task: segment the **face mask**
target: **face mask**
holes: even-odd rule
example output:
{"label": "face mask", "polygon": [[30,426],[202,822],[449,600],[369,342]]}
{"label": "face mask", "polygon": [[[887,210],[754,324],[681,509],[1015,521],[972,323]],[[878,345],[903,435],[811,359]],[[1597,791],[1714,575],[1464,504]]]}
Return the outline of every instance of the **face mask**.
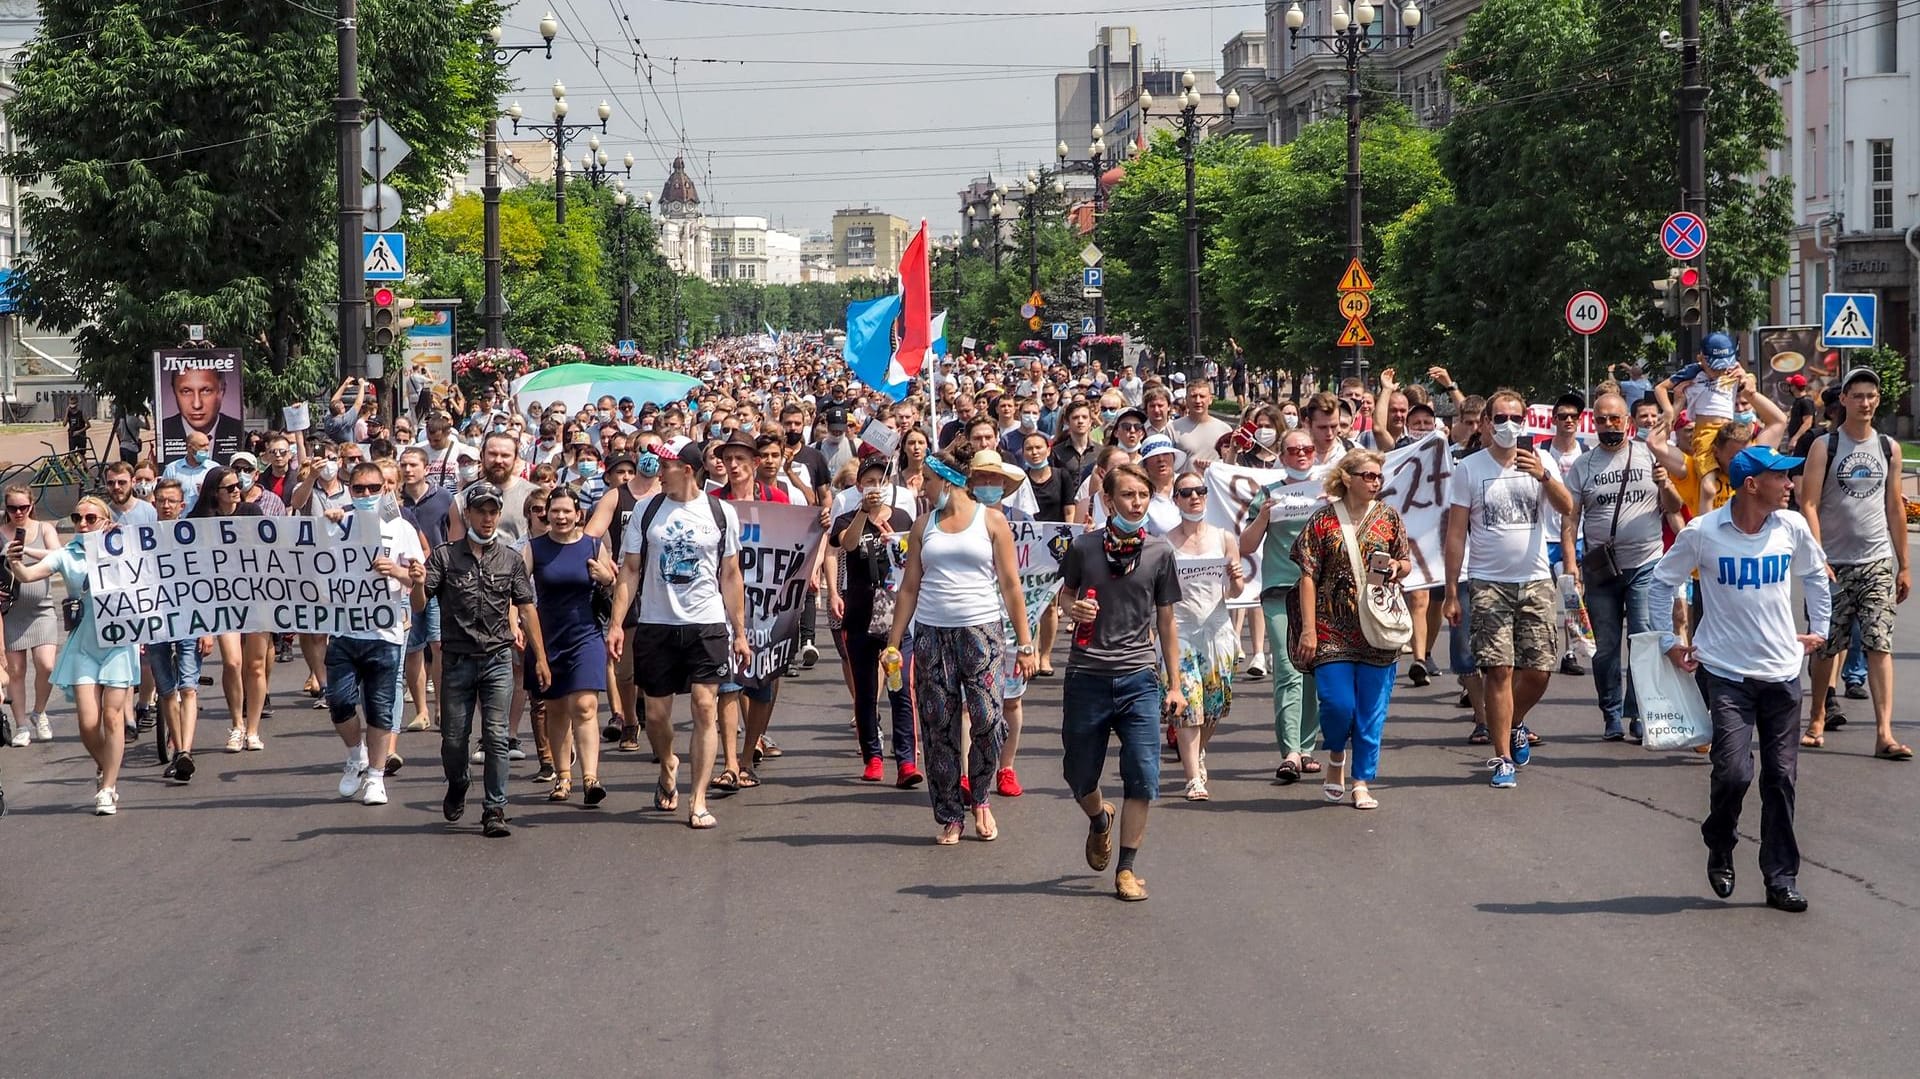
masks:
{"label": "face mask", "polygon": [[1750,425],[1756,422],[1757,414],[1755,411],[1749,410],[1742,412],[1735,412],[1733,419],[1735,423],[1743,425]]}
{"label": "face mask", "polygon": [[591,479],[599,473],[599,463],[591,460],[583,460],[576,463],[575,470],[582,479]]}
{"label": "face mask", "polygon": [[323,481],[330,482],[337,477],[339,469],[339,462],[332,460],[324,460],[318,467],[318,474]]}
{"label": "face mask", "polygon": [[1277,439],[1277,433],[1275,429],[1262,427],[1257,429],[1254,433],[1254,442],[1263,447],[1271,447]]}
{"label": "face mask", "polygon": [[1199,511],[1181,510],[1180,515],[1185,522],[1196,523],[1204,520],[1206,515],[1204,511]]}
{"label": "face mask", "polygon": [[604,410],[597,410],[595,414],[597,420],[604,423],[611,419],[611,411]]}
{"label": "face mask", "polygon": [[653,477],[658,475],[660,470],[660,459],[655,453],[641,453],[636,460],[636,471],[640,476]]}
{"label": "face mask", "polygon": [[356,496],[352,498],[352,507],[359,512],[369,512],[378,510],[380,503],[380,496],[376,495]]}
{"label": "face mask", "polygon": [[1004,497],[1006,488],[998,486],[988,486],[972,489],[971,492],[975,499],[985,505],[990,506],[998,505]]}
{"label": "face mask", "polygon": [[883,485],[869,485],[861,489],[863,497],[876,496],[884,496],[887,488]]}
{"label": "face mask", "polygon": [[1601,446],[1611,449],[1620,447],[1627,439],[1624,431],[1607,430],[1599,433],[1598,438]]}
{"label": "face mask", "polygon": [[787,431],[784,436],[784,442],[789,447],[798,447],[802,442],[802,436],[801,432],[795,431]]}
{"label": "face mask", "polygon": [[487,547],[492,545],[497,537],[497,530],[484,535],[474,531],[469,531],[468,536],[473,542],[483,547]]}
{"label": "face mask", "polygon": [[1028,431],[1036,430],[1038,426],[1039,418],[1038,414],[1027,414],[1023,413],[1020,418],[1020,425],[1023,430]]}
{"label": "face mask", "polygon": [[206,465],[210,458],[210,451],[202,450],[189,451],[189,460],[192,465],[197,466]]}
{"label": "face mask", "polygon": [[479,469],[477,465],[469,464],[461,465],[458,471],[460,480],[464,482],[471,482],[479,477]]}
{"label": "face mask", "polygon": [[255,476],[251,473],[242,472],[237,474],[238,482],[243,493],[252,488],[255,482]]}
{"label": "face mask", "polygon": [[136,497],[143,499],[151,499],[156,485],[153,481],[136,481],[133,485],[133,491]]}
{"label": "face mask", "polygon": [[1137,533],[1143,528],[1146,521],[1146,516],[1135,519],[1129,519],[1116,512],[1109,516],[1109,524],[1118,532],[1129,535]]}
{"label": "face mask", "polygon": [[1297,468],[1292,466],[1282,466],[1290,481],[1299,482],[1307,480],[1310,476],[1310,470]]}
{"label": "face mask", "polygon": [[1644,442],[1649,438],[1652,430],[1652,425],[1644,425],[1636,427],[1635,437],[1639,440]]}
{"label": "face mask", "polygon": [[933,504],[934,511],[943,511],[949,505],[951,492],[950,490],[943,490]]}
{"label": "face mask", "polygon": [[1110,423],[1118,417],[1120,411],[1116,409],[1102,409],[1100,413],[1103,423]]}
{"label": "face mask", "polygon": [[1038,461],[1024,461],[1022,462],[1026,471],[1030,473],[1036,473],[1046,470],[1050,465],[1050,460],[1043,458]]}
{"label": "face mask", "polygon": [[1525,430],[1524,424],[1515,422],[1495,424],[1493,437],[1496,444],[1503,448],[1512,448],[1516,446]]}
{"label": "face mask", "polygon": [[1297,414],[1282,414],[1281,418],[1285,428],[1289,430],[1297,429],[1299,422],[1299,418]]}

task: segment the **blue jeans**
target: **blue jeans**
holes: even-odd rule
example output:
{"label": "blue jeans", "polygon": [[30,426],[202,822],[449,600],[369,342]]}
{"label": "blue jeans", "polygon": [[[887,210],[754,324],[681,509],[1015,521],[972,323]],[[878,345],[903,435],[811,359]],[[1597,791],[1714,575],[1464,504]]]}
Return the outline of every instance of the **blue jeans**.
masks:
{"label": "blue jeans", "polygon": [[1608,584],[1587,584],[1585,600],[1594,633],[1596,652],[1591,664],[1603,720],[1610,726],[1620,723],[1624,715],[1638,718],[1639,710],[1630,670],[1625,670],[1623,694],[1623,625],[1626,636],[1653,629],[1648,607],[1648,595],[1657,560],[1623,574]]}
{"label": "blue jeans", "polygon": [[1862,633],[1860,623],[1856,621],[1853,625],[1850,642],[1850,646],[1841,670],[1841,676],[1843,683],[1851,685],[1866,682],[1868,674],[1866,655],[1862,645]]}
{"label": "blue jeans", "polygon": [[484,757],[484,808],[504,810],[507,800],[509,726],[508,709],[513,687],[513,650],[509,645],[488,653],[444,654],[440,689],[441,753],[444,774],[450,786],[470,784],[469,751],[473,714],[477,705],[481,713]]}
{"label": "blue jeans", "polygon": [[352,720],[358,710],[367,726],[385,731],[397,730],[399,673],[404,659],[403,645],[372,639],[332,637],[326,650],[327,696],[333,723],[340,724]]}
{"label": "blue jeans", "polygon": [[157,691],[162,697],[185,691],[197,691],[203,661],[198,649],[198,639],[190,639],[146,645],[145,657],[154,677]]}
{"label": "blue jeans", "polygon": [[1320,664],[1315,667],[1315,682],[1319,703],[1319,714],[1325,749],[1330,753],[1346,752],[1351,741],[1352,754],[1348,762],[1348,774],[1354,782],[1372,782],[1377,773],[1383,731],[1398,664],[1380,666],[1346,661]]}
{"label": "blue jeans", "polygon": [[413,615],[406,644],[406,654],[410,655],[425,650],[430,644],[437,643],[441,637],[441,627],[438,597],[429,598],[425,610]]}
{"label": "blue jeans", "polygon": [[1063,775],[1075,800],[1097,791],[1104,768],[1109,738],[1116,734],[1120,742],[1120,767],[1124,799],[1150,801],[1158,796],[1163,692],[1157,673],[1151,668],[1116,676],[1070,668],[1065,677],[1062,709]]}
{"label": "blue jeans", "polygon": [[[877,698],[883,690],[878,659],[886,641],[861,630],[844,630],[847,657],[852,673],[857,734],[863,761],[881,758],[884,754]],[[903,638],[900,648],[905,666],[901,691],[888,693],[895,760],[900,764],[916,763],[914,711],[909,689],[912,677],[913,638],[911,632]]]}

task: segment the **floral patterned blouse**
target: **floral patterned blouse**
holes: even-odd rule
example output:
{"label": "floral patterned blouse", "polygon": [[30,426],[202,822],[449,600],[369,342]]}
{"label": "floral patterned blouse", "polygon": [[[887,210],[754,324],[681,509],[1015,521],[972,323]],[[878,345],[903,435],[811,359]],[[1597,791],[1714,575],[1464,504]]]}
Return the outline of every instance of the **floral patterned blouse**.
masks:
{"label": "floral patterned blouse", "polygon": [[[1303,577],[1312,577],[1316,588],[1315,618],[1317,634],[1315,665],[1337,662],[1355,662],[1382,667],[1398,662],[1398,651],[1377,649],[1367,642],[1360,620],[1357,589],[1338,516],[1330,504],[1317,510],[1307,521],[1292,548],[1291,557],[1301,568]],[[1355,531],[1360,543],[1363,568],[1372,551],[1384,551],[1397,561],[1409,560],[1410,552],[1403,522],[1397,511],[1383,502],[1375,501],[1363,518],[1355,522]],[[1301,618],[1296,590],[1289,594],[1289,624],[1298,627]]]}

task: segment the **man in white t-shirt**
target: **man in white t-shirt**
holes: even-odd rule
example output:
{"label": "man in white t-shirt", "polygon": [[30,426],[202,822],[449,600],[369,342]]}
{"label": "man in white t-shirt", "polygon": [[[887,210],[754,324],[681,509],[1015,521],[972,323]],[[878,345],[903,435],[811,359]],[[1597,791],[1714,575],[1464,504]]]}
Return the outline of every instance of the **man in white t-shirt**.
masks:
{"label": "man in white t-shirt", "polygon": [[1493,788],[1516,786],[1515,768],[1529,761],[1531,739],[1524,718],[1543,695],[1558,660],[1558,601],[1547,559],[1547,534],[1543,526],[1548,509],[1562,514],[1574,511],[1574,502],[1559,476],[1525,441],[1526,400],[1513,390],[1497,390],[1481,420],[1488,447],[1459,461],[1449,480],[1444,617],[1457,626],[1463,614],[1458,582],[1464,564],[1473,567],[1468,584],[1473,659],[1483,677],[1488,731],[1497,756],[1490,759]]}
{"label": "man in white t-shirt", "polygon": [[1214,398],[1212,387],[1205,382],[1196,381],[1188,390],[1185,401],[1185,414],[1172,421],[1171,428],[1176,443],[1185,453],[1188,460],[1203,469],[1219,457],[1217,446],[1220,441],[1232,432],[1231,426],[1211,414],[1209,410]]}
{"label": "man in white t-shirt", "polygon": [[[1732,857],[1742,805],[1754,778],[1754,742],[1758,739],[1762,812],[1759,857],[1768,906],[1788,912],[1805,912],[1809,903],[1796,887],[1800,856],[1793,826],[1803,659],[1819,651],[1829,636],[1832,607],[1827,558],[1804,517],[1786,508],[1793,483],[1789,473],[1806,462],[1760,445],[1737,453],[1726,471],[1736,493],[1728,504],[1687,524],[1656,568],[1648,600],[1650,613],[1671,661],[1696,677],[1713,724],[1709,810],[1700,830],[1708,850],[1707,877],[1716,896],[1730,898],[1736,881]],[[1676,590],[1697,576],[1702,613],[1689,645],[1674,635],[1672,607]],[[1797,577],[1804,593],[1808,632],[1798,633],[1793,584]]]}
{"label": "man in white t-shirt", "polygon": [[702,454],[698,444],[678,438],[662,448],[661,493],[637,504],[622,539],[622,568],[615,587],[608,640],[609,654],[618,661],[627,644],[624,617],[637,594],[640,607],[634,642],[633,678],[645,700],[647,735],[662,768],[653,805],[668,812],[678,808],[672,715],[674,697],[689,692],[693,715],[691,828],[708,829],[717,823],[705,804],[718,747],[718,688],[739,664],[750,663],[753,653],[746,631],[744,585],[739,562],[739,521],[731,506],[701,491]]}
{"label": "man in white t-shirt", "polygon": [[[372,805],[387,804],[383,768],[395,745],[400,705],[398,694],[409,621],[403,618],[386,627],[336,627],[326,646],[327,697],[334,728],[348,750],[338,789],[341,797]],[[381,497],[388,493],[381,467],[365,460],[353,468],[347,485],[352,498],[351,528],[378,521],[380,554],[371,564],[392,599],[407,593],[416,618],[426,607],[426,561],[418,529],[402,516],[380,522]],[[369,761],[381,761],[381,767],[370,767]]]}

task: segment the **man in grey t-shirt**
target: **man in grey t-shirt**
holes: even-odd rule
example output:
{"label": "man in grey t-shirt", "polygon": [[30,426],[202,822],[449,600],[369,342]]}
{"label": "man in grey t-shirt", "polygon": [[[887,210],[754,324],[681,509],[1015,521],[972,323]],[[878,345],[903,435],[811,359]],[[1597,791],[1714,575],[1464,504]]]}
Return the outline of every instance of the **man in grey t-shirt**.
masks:
{"label": "man in grey t-shirt", "polygon": [[1076,625],[1065,679],[1062,710],[1063,771],[1071,792],[1091,822],[1086,848],[1087,864],[1096,871],[1105,871],[1113,851],[1115,808],[1101,797],[1100,782],[1110,738],[1118,735],[1125,810],[1119,816],[1120,858],[1115,877],[1115,895],[1126,902],[1147,899],[1144,883],[1132,866],[1145,832],[1149,807],[1158,792],[1161,724],[1164,715],[1178,716],[1186,710],[1184,693],[1164,693],[1156,665],[1165,673],[1167,685],[1178,686],[1180,652],[1173,609],[1181,594],[1171,545],[1144,530],[1152,485],[1138,465],[1115,466],[1105,478],[1103,495],[1110,512],[1106,528],[1074,538],[1063,561],[1059,606]]}
{"label": "man in grey t-shirt", "polygon": [[[1607,741],[1641,738],[1641,724],[1630,671],[1626,673],[1623,693],[1622,657],[1624,636],[1652,629],[1647,600],[1654,568],[1662,553],[1662,504],[1671,488],[1649,449],[1628,437],[1631,427],[1629,409],[1621,394],[1602,394],[1594,403],[1594,418],[1598,433],[1598,446],[1578,459],[1567,474],[1567,484],[1576,509],[1562,518],[1562,549],[1575,550],[1576,537],[1584,532],[1587,546],[1574,577],[1581,584],[1595,639],[1593,670]],[[1671,509],[1679,509],[1677,493]]]}

